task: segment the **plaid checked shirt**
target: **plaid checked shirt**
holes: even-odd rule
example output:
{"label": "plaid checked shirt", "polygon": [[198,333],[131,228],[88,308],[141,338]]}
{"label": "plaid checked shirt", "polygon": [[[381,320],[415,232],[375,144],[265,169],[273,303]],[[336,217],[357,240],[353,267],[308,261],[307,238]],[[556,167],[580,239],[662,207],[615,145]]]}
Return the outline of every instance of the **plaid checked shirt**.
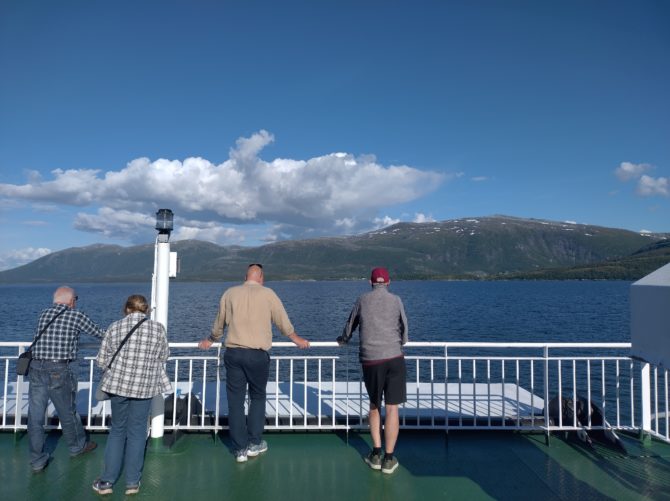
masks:
{"label": "plaid checked shirt", "polygon": [[165,329],[161,323],[148,319],[137,329],[132,334],[115,359],[110,369],[107,368],[120,344],[130,331],[145,315],[136,311],[110,325],[103,339],[97,359],[97,363],[104,370],[100,386],[103,391],[113,394],[131,398],[149,398],[161,393],[171,392],[171,385],[165,370],[165,363],[169,355],[169,348]]}
{"label": "plaid checked shirt", "polygon": [[58,313],[65,310],[48,328],[40,338],[32,349],[33,358],[41,359],[73,360],[77,359],[79,335],[83,332],[97,338],[103,338],[104,330],[94,323],[86,314],[62,304],[55,304],[42,312],[39,318],[35,338]]}

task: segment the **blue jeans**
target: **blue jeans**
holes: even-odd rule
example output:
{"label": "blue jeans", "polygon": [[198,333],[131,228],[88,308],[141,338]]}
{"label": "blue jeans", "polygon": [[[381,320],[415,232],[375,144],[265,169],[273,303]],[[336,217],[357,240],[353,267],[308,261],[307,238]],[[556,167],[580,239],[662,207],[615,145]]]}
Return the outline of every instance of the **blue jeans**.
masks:
{"label": "blue jeans", "polygon": [[57,363],[40,360],[33,360],[30,365],[29,378],[29,398],[28,431],[30,445],[31,465],[32,469],[42,469],[48,461],[50,455],[44,451],[45,435],[44,430],[45,414],[50,399],[53,403],[62,427],[62,435],[68,446],[70,454],[74,456],[80,453],[86,445],[86,434],[76,407],[77,378],[71,369],[69,363]]}
{"label": "blue jeans", "polygon": [[[228,414],[229,430],[234,451],[246,449],[250,444],[257,444],[261,442],[265,419],[266,389],[269,373],[269,364],[270,358],[267,352],[259,349],[227,348],[224,354],[224,362],[226,369],[226,387],[229,410]],[[250,401],[248,417],[245,418],[244,408],[247,386],[248,384]]]}
{"label": "blue jeans", "polygon": [[100,480],[115,483],[118,479],[125,462],[125,474],[126,486],[134,486],[139,485],[143,468],[148,426],[148,420],[152,399],[137,399],[113,395],[110,397],[112,416],[111,414],[112,423],[105,451],[105,464]]}

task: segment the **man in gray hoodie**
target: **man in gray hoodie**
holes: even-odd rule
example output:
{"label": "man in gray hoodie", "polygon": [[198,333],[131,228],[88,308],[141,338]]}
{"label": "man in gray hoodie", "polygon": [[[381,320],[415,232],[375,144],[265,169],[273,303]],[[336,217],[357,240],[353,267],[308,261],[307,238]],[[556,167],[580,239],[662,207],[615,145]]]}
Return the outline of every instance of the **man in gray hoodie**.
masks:
{"label": "man in gray hoodie", "polygon": [[[408,342],[408,324],[402,301],[399,297],[389,292],[388,287],[390,283],[389,272],[384,268],[374,268],[371,273],[372,290],[360,296],[353,307],[341,336],[336,339],[339,345],[347,344],[357,327],[360,335],[360,348],[359,355],[362,366],[364,382],[370,399],[369,423],[373,445],[373,449],[364,460],[372,469],[380,470],[384,473],[392,473],[398,466],[398,460],[393,454],[399,431],[399,419],[398,406],[406,401],[406,370],[402,346]],[[381,416],[380,411],[383,398],[386,409],[386,415],[384,423],[384,455],[382,458]]]}

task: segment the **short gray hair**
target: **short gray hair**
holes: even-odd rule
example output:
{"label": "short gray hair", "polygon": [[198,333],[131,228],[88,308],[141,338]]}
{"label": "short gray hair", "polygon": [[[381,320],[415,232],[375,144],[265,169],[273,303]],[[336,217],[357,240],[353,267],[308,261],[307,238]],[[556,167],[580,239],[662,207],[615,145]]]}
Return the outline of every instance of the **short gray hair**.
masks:
{"label": "short gray hair", "polygon": [[68,304],[74,299],[75,295],[75,291],[71,287],[65,286],[61,286],[54,292],[53,299],[53,303],[64,304]]}

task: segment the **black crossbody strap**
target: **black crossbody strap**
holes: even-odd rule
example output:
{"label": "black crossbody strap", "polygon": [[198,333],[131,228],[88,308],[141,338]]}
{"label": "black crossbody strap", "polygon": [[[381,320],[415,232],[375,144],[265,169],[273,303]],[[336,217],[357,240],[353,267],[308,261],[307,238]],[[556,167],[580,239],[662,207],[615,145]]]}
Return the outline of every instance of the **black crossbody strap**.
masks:
{"label": "black crossbody strap", "polygon": [[26,351],[28,351],[32,350],[32,349],[36,343],[48,328],[59,316],[65,312],[68,308],[64,308],[64,309],[57,313],[40,332]]}
{"label": "black crossbody strap", "polygon": [[108,365],[107,366],[108,369],[110,369],[113,362],[123,346],[128,340],[129,338],[133,333],[141,324],[147,320],[147,317],[145,317],[139,321],[128,333],[120,344]]}

